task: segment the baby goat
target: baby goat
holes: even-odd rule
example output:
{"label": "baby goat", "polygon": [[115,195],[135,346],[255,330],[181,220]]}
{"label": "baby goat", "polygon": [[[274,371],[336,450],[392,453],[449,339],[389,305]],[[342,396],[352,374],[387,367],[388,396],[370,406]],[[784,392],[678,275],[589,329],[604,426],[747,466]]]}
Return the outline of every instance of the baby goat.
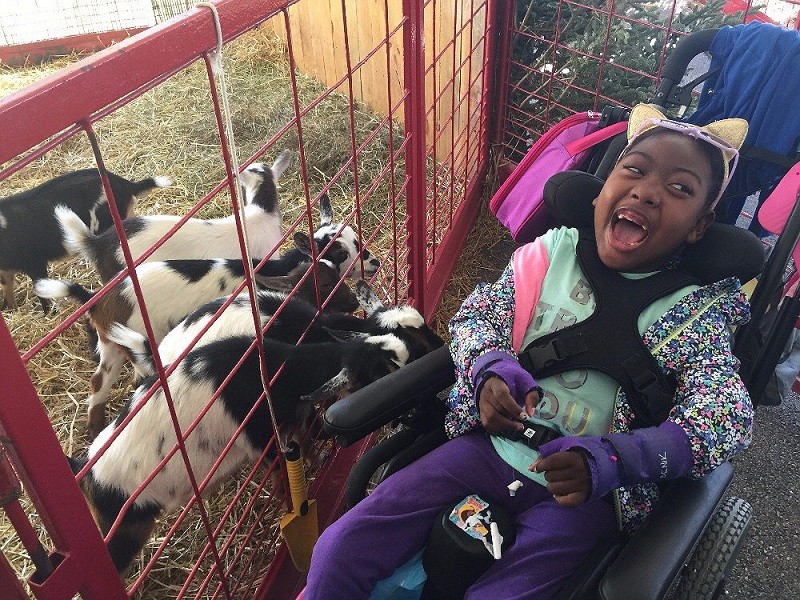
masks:
{"label": "baby goat", "polygon": [[[218,308],[242,281],[245,272],[241,260],[218,259],[214,260],[177,260],[143,263],[136,269],[155,340],[159,343],[174,326],[199,307],[222,295]],[[108,328],[114,322],[124,324],[146,337],[143,314],[137,300],[131,279],[125,278],[89,309],[90,325],[97,331],[97,347],[100,361],[90,380],[91,394],[88,399],[88,427],[90,436],[94,437],[105,425],[105,405],[128,357],[127,352],[109,339]],[[351,312],[359,307],[358,299],[346,284],[340,284],[339,268],[328,260],[320,259],[317,263],[317,279],[321,301],[331,296],[326,309]],[[311,267],[311,262],[300,263],[287,273],[285,261],[266,261],[256,276],[257,282],[265,287],[282,291],[280,298],[290,293]],[[96,295],[76,283],[49,279],[37,281],[35,289],[44,298],[61,298],[69,296],[84,304]],[[316,303],[316,288],[313,275],[309,275],[295,293],[311,303]],[[307,260],[310,253],[308,235],[296,234],[295,238]],[[139,376],[147,375],[136,369]]]}
{"label": "baby goat", "polygon": [[[268,169],[262,163],[253,163],[242,172],[241,179],[244,188],[243,217],[247,224],[251,257],[260,259],[266,256],[279,244],[282,237],[280,209],[276,183],[291,162],[291,151],[285,150]],[[208,220],[196,218],[189,219],[146,260],[153,261],[172,259],[195,259],[240,258],[241,253],[234,214],[226,217]],[[125,265],[121,245],[116,230],[112,229],[95,236],[71,210],[62,209],[55,212],[64,235],[64,245],[71,251],[81,255],[96,266],[103,282],[110,281]],[[180,221],[182,216],[151,215],[126,219],[123,224],[132,257],[136,259],[152,246]],[[281,255],[277,250],[274,257]]]}
{"label": "baby goat", "polygon": [[[62,243],[62,235],[55,214],[57,207],[62,206],[71,210],[82,227],[92,234],[99,233],[113,224],[107,199],[97,169],[84,169],[61,175],[30,190],[18,193],[0,200],[0,283],[3,288],[5,306],[11,308],[15,306],[14,290],[15,286],[14,277],[16,272],[26,273],[33,281],[47,277],[47,263],[65,257],[68,253]],[[155,177],[133,182],[108,171],[108,177],[117,207],[122,218],[133,217],[136,204],[136,197],[157,187],[165,187],[171,183],[167,177]],[[46,311],[50,305],[42,299],[42,306]]]}
{"label": "baby goat", "polygon": [[[367,249],[360,244],[357,234],[350,226],[334,222],[334,215],[328,194],[323,194],[319,200],[320,224],[313,235],[318,255],[332,262],[337,266],[341,274],[356,278],[360,276],[360,269],[350,269],[356,261],[363,261],[365,275],[373,275],[380,266],[380,261]],[[297,236],[306,234],[295,233],[295,247],[279,258],[284,264],[291,265],[290,268],[308,259],[311,254],[305,250],[303,246],[311,247],[303,241],[298,241]]]}
{"label": "baby goat", "polygon": [[[259,291],[257,295],[258,309],[263,325],[272,319],[266,333],[271,339],[294,344],[301,340],[305,343],[326,342],[333,341],[332,330],[340,337],[346,332],[373,335],[392,334],[402,339],[414,354],[423,354],[442,345],[442,341],[426,324],[420,313],[411,306],[384,306],[365,280],[357,280],[355,285],[357,301],[369,316],[365,319],[336,312],[317,313],[317,307],[300,297],[287,298],[285,294],[267,290]],[[173,362],[209,323],[227,298],[218,298],[197,309],[171,330],[159,344],[159,355],[164,364]],[[246,294],[240,294],[207,329],[198,343],[227,335],[248,335],[252,337],[255,333],[249,299]],[[144,337],[138,344],[132,344],[132,337],[128,335],[126,344],[140,373],[151,376],[155,372]]]}
{"label": "baby goat", "polygon": [[[149,538],[159,513],[176,510],[189,500],[192,492],[181,457],[174,453],[167,459],[176,443],[175,432],[161,388],[146,402],[142,399],[154,382],[151,378],[140,386],[116,421],[101,432],[89,449],[88,457],[94,457],[126,417],[136,408],[140,409],[79,483],[103,535],[107,535],[123,506],[153,471],[159,472],[121,517],[121,524],[108,543],[108,549],[118,570],[124,571]],[[293,345],[267,336],[263,339],[268,372],[280,374],[271,387],[271,398],[278,424],[288,428],[301,418],[315,400],[355,390],[403,366],[444,343],[431,332],[431,346],[412,348],[395,334],[371,335],[363,334],[346,341]],[[263,392],[257,354],[252,350],[203,417],[187,435],[185,444],[197,481],[203,481],[248,414],[252,412],[243,429],[216,470],[209,478],[208,488],[212,488],[236,472],[243,462],[256,460],[263,452],[274,431],[266,401],[255,406]],[[253,343],[252,333],[222,329],[208,331],[169,377],[168,382],[182,431],[186,432]],[[77,473],[87,461],[70,459],[73,471]]]}
{"label": "baby goat", "polygon": [[351,260],[341,263],[340,268],[342,274],[349,273],[353,278],[362,276],[357,264],[354,270],[349,269],[357,260],[363,262],[365,276],[373,275],[380,266],[380,261],[368,250],[361,245],[355,231],[349,226],[343,226],[334,222],[334,216],[329,197],[324,193],[320,199],[320,227],[313,233],[317,247],[324,248],[333,240],[329,250],[333,252],[347,253]]}

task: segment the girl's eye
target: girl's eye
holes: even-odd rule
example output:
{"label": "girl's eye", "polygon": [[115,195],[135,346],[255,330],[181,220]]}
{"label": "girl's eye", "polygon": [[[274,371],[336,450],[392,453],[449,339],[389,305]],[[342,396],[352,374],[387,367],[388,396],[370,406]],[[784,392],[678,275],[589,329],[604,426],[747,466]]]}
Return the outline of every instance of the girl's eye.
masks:
{"label": "girl's eye", "polygon": [[683,194],[688,195],[693,195],[693,189],[686,185],[679,183],[674,183],[670,185]]}
{"label": "girl's eye", "polygon": [[637,175],[642,175],[644,171],[640,168],[636,166],[631,164],[626,164],[628,165],[624,165],[624,168],[629,171]]}

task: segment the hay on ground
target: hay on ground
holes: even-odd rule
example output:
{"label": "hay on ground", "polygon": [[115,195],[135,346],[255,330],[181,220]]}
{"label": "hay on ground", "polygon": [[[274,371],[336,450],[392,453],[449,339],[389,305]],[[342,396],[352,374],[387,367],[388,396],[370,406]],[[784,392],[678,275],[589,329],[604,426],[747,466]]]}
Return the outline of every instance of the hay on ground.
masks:
{"label": "hay on ground", "polygon": [[[139,214],[183,214],[225,176],[204,64],[195,64],[95,124],[107,169],[133,180],[156,175],[169,175],[175,185],[155,192],[140,202]],[[257,29],[226,46],[225,59],[236,142],[242,159],[256,152],[294,116],[289,71],[283,42]],[[88,382],[95,367],[83,328],[76,323],[30,361],[27,367],[66,454],[82,455],[88,446],[85,423]],[[353,213],[355,193],[352,168],[334,181],[334,176],[351,157],[350,120],[347,96],[335,92],[301,120],[311,197],[333,182],[330,195],[337,217]],[[478,279],[496,278],[496,258],[491,253],[504,235],[492,216],[479,219],[447,291],[437,317],[439,332],[447,339],[446,323]],[[141,597],[155,600],[175,598],[207,541],[195,508],[182,525],[137,593]],[[404,166],[400,160],[361,208],[361,226],[374,254],[390,258],[393,245],[405,246],[399,231],[405,218],[402,199],[394,215],[390,214],[391,177],[400,190]],[[28,189],[66,171],[95,166],[88,140],[79,134],[1,183],[0,197]],[[49,314],[43,314],[27,280],[18,277],[17,309],[2,312],[20,350],[25,351],[61,323],[76,308],[67,300]],[[220,539],[256,531],[252,539],[279,540],[274,517],[283,510],[277,502],[270,508],[262,505],[275,492],[268,485],[261,491],[252,482],[226,520]],[[389,162],[389,131],[380,117],[358,104],[355,108],[356,131],[359,144],[377,129],[378,133],[358,157],[358,174],[362,192],[369,187]],[[303,217],[307,203],[297,161],[279,182],[285,228]],[[31,69],[0,69],[0,95],[8,94],[80,59],[75,54]],[[24,579],[31,574],[33,567],[4,516],[0,518],[2,551]],[[100,281],[92,268],[75,258],[51,266],[51,275],[97,289]],[[260,554],[250,571],[237,572],[237,564],[227,564],[245,587],[233,597],[249,597],[265,571],[271,551],[262,547],[245,551]],[[232,480],[203,501],[213,524],[217,524],[241,486],[241,479]],[[318,81],[298,74],[300,105],[305,106],[326,90]],[[134,570],[134,575],[158,546],[177,515],[163,515],[157,531]],[[297,128],[291,128],[260,160],[270,163],[283,148],[298,150]],[[378,290],[391,299],[397,289],[402,298],[406,286],[404,269],[394,282],[387,268]],[[225,192],[203,208],[198,217],[215,217],[230,213]],[[115,415],[132,389],[121,385],[109,405],[109,414]],[[190,587],[196,587],[213,567],[207,555]],[[394,132],[395,151],[403,137],[399,129]],[[241,531],[235,525],[240,519],[247,525]],[[307,221],[301,220],[300,230],[308,230]],[[40,527],[40,537],[50,543]],[[237,563],[251,565],[244,557]],[[129,372],[120,381],[131,380]],[[230,548],[242,545],[233,540]]]}

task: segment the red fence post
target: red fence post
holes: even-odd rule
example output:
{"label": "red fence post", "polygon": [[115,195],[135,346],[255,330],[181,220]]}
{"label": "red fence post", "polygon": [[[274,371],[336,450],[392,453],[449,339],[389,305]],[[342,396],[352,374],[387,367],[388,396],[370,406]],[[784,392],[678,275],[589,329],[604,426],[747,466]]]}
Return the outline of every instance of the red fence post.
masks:
{"label": "red fence post", "polygon": [[0,428],[4,436],[4,446],[20,477],[30,498],[38,510],[57,549],[63,557],[53,574],[34,588],[37,598],[55,598],[53,588],[48,582],[58,585],[58,597],[69,598],[80,592],[86,599],[109,600],[128,597],[68,464],[55,433],[22,361],[4,320],[0,318],[0,370],[3,374],[3,384],[0,388]]}
{"label": "red fence post", "polygon": [[28,597],[20,583],[16,573],[3,554],[0,554],[0,597],[6,600],[27,600]]}
{"label": "red fence post", "polygon": [[406,221],[407,241],[409,252],[409,277],[408,299],[421,313],[426,314],[424,293],[426,269],[425,261],[426,233],[426,134],[424,28],[423,3],[418,0],[403,0],[404,86],[406,97],[404,112],[405,130],[408,141],[405,154],[407,216]]}
{"label": "red fence post", "polygon": [[[487,36],[487,55],[490,59],[494,57],[494,61],[484,74],[484,85],[487,90],[492,89],[495,93],[490,97],[488,93],[484,95],[484,105],[490,120],[489,131],[489,145],[502,144],[504,139],[507,110],[511,52],[511,44],[514,28],[516,4],[507,0],[489,0],[487,8],[488,13]],[[493,111],[489,107],[489,103],[493,104]]]}

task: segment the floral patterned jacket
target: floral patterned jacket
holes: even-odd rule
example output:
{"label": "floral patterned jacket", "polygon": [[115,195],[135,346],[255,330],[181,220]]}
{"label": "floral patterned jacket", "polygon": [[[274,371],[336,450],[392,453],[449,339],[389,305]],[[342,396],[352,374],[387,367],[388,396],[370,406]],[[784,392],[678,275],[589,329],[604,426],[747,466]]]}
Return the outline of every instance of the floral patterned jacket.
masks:
{"label": "floral patterned jacket", "polygon": [[[678,384],[674,407],[668,417],[684,429],[690,441],[693,453],[693,466],[689,477],[699,478],[750,444],[753,421],[753,409],[748,393],[737,373],[739,362],[731,352],[730,327],[749,320],[749,306],[737,280],[730,278],[701,288],[684,297],[645,332],[643,339],[664,371],[675,374]],[[494,350],[512,353],[511,333],[515,314],[514,265],[513,260],[494,284],[479,284],[450,322],[452,338],[450,349],[455,362],[457,379],[448,399],[450,410],[446,418],[445,429],[451,438],[481,427],[471,378],[472,365],[482,353]],[[615,492],[620,529],[629,533],[634,531],[658,500],[658,487],[654,484],[638,484]],[[620,389],[615,404],[612,432],[629,432],[631,409],[624,393]]]}

